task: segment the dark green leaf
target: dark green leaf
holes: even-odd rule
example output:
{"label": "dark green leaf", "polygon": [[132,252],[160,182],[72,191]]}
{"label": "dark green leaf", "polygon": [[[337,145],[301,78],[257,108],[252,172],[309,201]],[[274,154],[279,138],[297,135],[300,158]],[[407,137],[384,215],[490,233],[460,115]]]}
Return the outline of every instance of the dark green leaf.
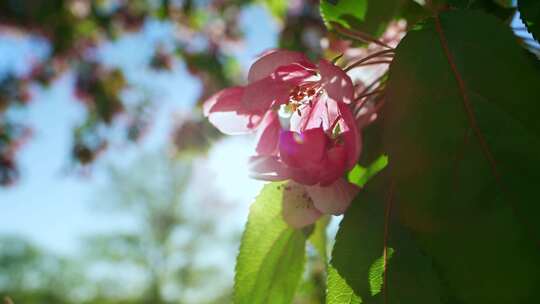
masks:
{"label": "dark green leaf", "polygon": [[532,34],[537,41],[540,41],[540,1],[536,0],[518,0],[518,6],[523,22],[527,27],[528,31]]}
{"label": "dark green leaf", "polygon": [[266,303],[290,303],[300,280],[303,270],[305,258],[305,237],[302,231],[290,228],[282,219],[282,209],[283,183],[273,183],[265,186],[251,207],[247,225],[243,235],[239,254],[237,260],[234,293],[234,302],[238,304],[243,303],[249,304]]}
{"label": "dark green leaf", "polygon": [[449,4],[456,8],[465,9],[477,10],[481,10],[489,14],[496,16],[502,20],[509,20],[513,16],[515,12],[515,8],[505,5],[494,0],[447,0]]}
{"label": "dark green leaf", "polygon": [[[433,304],[440,303],[440,288],[438,280],[432,268],[430,259],[422,255],[407,230],[396,221],[397,217],[392,215],[391,208],[391,202],[384,188],[391,188],[387,183],[381,182],[387,179],[380,176],[373,180],[378,182],[376,187],[371,181],[352,204],[342,222],[336,240],[331,263],[338,273],[363,301],[363,303],[382,303],[386,301],[390,303],[426,303]],[[329,280],[329,296],[336,297],[351,294],[334,273]],[[386,287],[382,286],[386,280]],[[337,292],[331,289],[338,288]]]}
{"label": "dark green leaf", "polygon": [[432,258],[452,303],[540,303],[540,295],[537,289],[540,284],[540,255],[538,238],[540,226],[537,216],[540,212],[536,187],[540,182],[540,119],[540,89],[540,70],[537,61],[530,57],[517,43],[510,29],[494,17],[477,11],[457,11],[443,12],[439,18],[426,23],[421,29],[409,32],[396,50],[396,56],[391,66],[387,93],[388,103],[383,112],[383,140],[392,163],[387,170],[395,180],[397,204],[401,222],[411,231],[423,251]]}
{"label": "dark green leaf", "polygon": [[430,11],[423,6],[413,0],[405,0],[400,9],[398,17],[407,20],[407,28],[411,28],[421,20],[431,16]]}

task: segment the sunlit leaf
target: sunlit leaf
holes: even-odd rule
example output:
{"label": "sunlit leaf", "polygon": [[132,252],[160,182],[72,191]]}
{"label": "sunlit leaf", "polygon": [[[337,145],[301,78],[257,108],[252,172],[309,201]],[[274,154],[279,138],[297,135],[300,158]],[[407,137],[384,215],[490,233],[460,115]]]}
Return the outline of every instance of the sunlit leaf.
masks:
{"label": "sunlit leaf", "polygon": [[335,22],[340,24],[346,27],[351,27],[349,19],[364,20],[367,8],[367,0],[343,0],[339,1],[321,0],[320,7],[321,15],[323,19],[327,26],[331,27],[330,23]]}
{"label": "sunlit leaf", "polygon": [[315,223],[315,227],[308,240],[313,246],[316,250],[319,255],[324,262],[327,262],[327,228],[330,221],[331,217],[327,215],[322,217]]}
{"label": "sunlit leaf", "polygon": [[347,28],[352,28],[359,31],[374,35],[380,35],[385,29],[388,22],[396,16],[400,7],[401,1],[395,0],[321,0],[320,9],[322,17],[327,27],[331,28],[331,23],[335,22]]}
{"label": "sunlit leaf", "polygon": [[330,264],[328,268],[327,283],[328,288],[326,302],[328,304],[358,304],[362,303],[361,299],[358,297],[347,283]]}
{"label": "sunlit leaf", "polygon": [[265,303],[290,303],[300,280],[303,271],[305,258],[305,245],[306,239],[303,231],[290,228],[282,219],[282,199],[284,188],[282,183],[272,183],[265,186],[251,207],[247,225],[244,232],[237,260],[234,293],[234,302],[250,304]]}
{"label": "sunlit leaf", "polygon": [[388,158],[386,155],[382,155],[378,158],[371,164],[367,168],[357,165],[348,173],[348,178],[349,182],[353,183],[361,187],[362,187],[374,176],[382,170],[388,165]]}

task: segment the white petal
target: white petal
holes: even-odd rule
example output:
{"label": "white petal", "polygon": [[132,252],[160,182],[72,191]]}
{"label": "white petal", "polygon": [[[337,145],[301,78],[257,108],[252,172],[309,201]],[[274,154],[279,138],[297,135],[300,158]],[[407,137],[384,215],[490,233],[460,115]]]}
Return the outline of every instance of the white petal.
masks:
{"label": "white petal", "polygon": [[343,178],[341,178],[332,184],[326,187],[316,186],[306,186],[306,189],[313,202],[314,206],[320,211],[325,214],[331,214],[338,215],[344,213],[360,189],[355,185],[350,183]]}
{"label": "white petal", "polygon": [[314,207],[313,202],[306,191],[305,186],[289,180],[284,186],[283,199],[283,210],[282,212],[284,220],[291,226],[295,228],[301,228],[313,223],[322,215],[321,212]]}

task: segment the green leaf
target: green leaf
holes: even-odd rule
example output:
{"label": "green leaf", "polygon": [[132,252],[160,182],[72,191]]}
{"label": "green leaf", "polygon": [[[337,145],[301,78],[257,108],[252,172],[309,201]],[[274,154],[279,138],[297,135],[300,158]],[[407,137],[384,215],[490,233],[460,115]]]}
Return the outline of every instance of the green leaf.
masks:
{"label": "green leaf", "polygon": [[[379,176],[369,183],[351,205],[340,225],[333,252],[331,264],[338,273],[359,297],[366,303],[382,303],[386,301],[390,303],[427,303],[432,304],[441,303],[439,281],[431,265],[431,260],[422,254],[407,230],[397,222],[397,217],[392,215],[391,202],[384,189],[391,187],[384,176]],[[343,283],[330,272],[333,277],[329,277],[328,290],[329,298],[344,297],[351,294]]]}
{"label": "green leaf", "polygon": [[327,282],[328,289],[327,293],[326,302],[328,304],[358,304],[362,303],[361,299],[356,295],[352,289],[347,283],[339,274],[335,268],[329,265],[328,269]]}
{"label": "green leaf", "polygon": [[348,20],[353,19],[360,20],[364,20],[367,8],[368,2],[367,0],[321,0],[320,7],[321,15],[325,23],[329,28],[331,27],[330,23],[335,22],[345,27],[350,28],[350,25]]}
{"label": "green leaf", "polygon": [[348,178],[349,182],[353,183],[361,187],[362,187],[374,176],[385,168],[388,164],[388,157],[385,155],[381,155],[371,164],[367,168],[357,165],[348,173]]}
{"label": "green leaf", "polygon": [[407,20],[407,28],[411,28],[415,25],[420,21],[426,18],[431,16],[430,11],[423,6],[413,0],[405,0],[400,9],[398,17]]}
{"label": "green leaf", "polygon": [[502,20],[509,20],[513,16],[516,9],[503,3],[499,3],[495,0],[446,0],[450,5],[456,8],[464,9],[477,10],[481,10],[486,13],[496,16]]}
{"label": "green leaf", "polygon": [[536,0],[518,0],[518,8],[520,12],[523,22],[526,26],[528,30],[533,36],[537,41],[540,41],[540,1]]}
{"label": "green leaf", "polygon": [[391,66],[387,92],[388,103],[381,114],[383,127],[382,139],[392,162],[387,170],[395,182],[399,220],[410,230],[424,253],[431,257],[452,303],[540,303],[540,255],[538,238],[540,230],[538,195],[537,187],[540,182],[540,108],[537,104],[540,100],[540,68],[537,61],[519,46],[509,28],[494,17],[478,11],[455,11],[443,12],[437,19],[430,20],[420,29],[408,33],[396,50],[396,56]]}
{"label": "green leaf", "polygon": [[326,231],[331,218],[327,214],[318,220],[315,225],[314,229],[309,238],[310,242],[314,247],[323,261],[327,264],[327,235]]}
{"label": "green leaf", "polygon": [[239,254],[237,258],[234,292],[234,303],[256,304],[261,303],[290,303],[301,278],[305,260],[305,245],[306,239],[302,231],[290,228],[282,219],[282,199],[284,188],[283,183],[272,183],[265,186],[251,207],[247,225],[243,235]]}
{"label": "green leaf", "polygon": [[331,23],[335,22],[347,28],[352,28],[376,36],[381,34],[385,30],[387,25],[398,13],[401,2],[400,0],[321,0],[320,9],[321,15],[327,27],[332,28]]}

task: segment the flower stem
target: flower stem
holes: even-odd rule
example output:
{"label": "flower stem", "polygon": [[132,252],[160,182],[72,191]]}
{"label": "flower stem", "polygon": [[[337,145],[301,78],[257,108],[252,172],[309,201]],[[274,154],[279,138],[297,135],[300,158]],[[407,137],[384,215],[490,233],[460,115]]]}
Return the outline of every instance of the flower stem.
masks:
{"label": "flower stem", "polygon": [[395,49],[390,46],[379,40],[373,37],[368,34],[358,31],[354,31],[346,28],[337,23],[333,22],[331,22],[332,27],[334,27],[338,33],[353,39],[368,43],[374,43],[380,46],[390,49]]}
{"label": "flower stem", "polygon": [[385,90],[383,89],[379,89],[371,92],[362,94],[355,98],[355,101],[359,101],[364,98],[367,97],[381,93]]}
{"label": "flower stem", "polygon": [[389,60],[381,60],[379,61],[372,61],[363,63],[356,66],[357,67],[367,66],[371,65],[384,64],[390,64],[393,62]]}
{"label": "flower stem", "polygon": [[345,68],[344,71],[347,72],[351,70],[353,68],[371,59],[385,55],[386,57],[386,55],[394,52],[394,50],[384,50],[372,54],[357,61],[352,63],[352,64]]}

